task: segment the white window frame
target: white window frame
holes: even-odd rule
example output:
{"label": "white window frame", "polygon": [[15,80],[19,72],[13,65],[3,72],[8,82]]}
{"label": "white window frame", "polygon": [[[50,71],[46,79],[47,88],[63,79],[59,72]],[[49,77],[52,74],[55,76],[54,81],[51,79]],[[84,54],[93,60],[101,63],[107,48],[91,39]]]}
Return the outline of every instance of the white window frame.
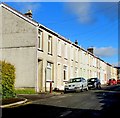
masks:
{"label": "white window frame", "polygon": [[67,49],[67,45],[68,44],[64,43],[64,58],[67,59],[68,59],[68,55],[67,57],[68,54]]}
{"label": "white window frame", "polygon": [[52,54],[52,36],[48,35],[48,54]]}
{"label": "white window frame", "polygon": [[71,66],[70,69],[70,78],[74,77],[74,73],[73,66]]}
{"label": "white window frame", "polygon": [[43,50],[43,31],[39,29],[38,30],[38,49]]}
{"label": "white window frame", "polygon": [[[52,81],[52,63],[51,62],[47,62],[47,65],[46,72],[47,70],[46,74],[47,78],[46,76],[46,81]],[[47,76],[48,72],[48,69],[50,69],[50,75],[48,80],[48,74]]]}
{"label": "white window frame", "polygon": [[62,44],[61,46],[61,40],[58,40],[57,43],[57,55],[60,56],[61,56],[61,54],[62,50],[61,52],[62,46],[61,48]]}
{"label": "white window frame", "polygon": [[75,51],[75,61],[78,62],[78,48],[76,48]]}
{"label": "white window frame", "polygon": [[71,60],[74,60],[74,52],[73,54],[74,50],[74,49],[72,45],[71,46],[71,51],[70,56],[71,54]]}
{"label": "white window frame", "polygon": [[[67,80],[67,73],[68,69],[67,65],[63,65],[63,80]],[[64,76],[64,74],[65,74],[65,75]]]}
{"label": "white window frame", "polygon": [[78,69],[79,68],[75,67],[75,76],[78,77]]}

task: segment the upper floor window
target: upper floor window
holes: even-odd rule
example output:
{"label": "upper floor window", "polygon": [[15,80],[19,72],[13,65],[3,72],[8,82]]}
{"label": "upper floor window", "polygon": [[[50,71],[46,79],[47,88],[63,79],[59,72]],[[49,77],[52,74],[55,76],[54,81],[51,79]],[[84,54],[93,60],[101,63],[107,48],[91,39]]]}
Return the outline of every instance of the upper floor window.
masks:
{"label": "upper floor window", "polygon": [[74,50],[72,45],[71,47],[71,52],[70,50],[71,60],[74,60]]}
{"label": "upper floor window", "polygon": [[42,50],[43,50],[43,33],[39,28],[38,30],[38,48]]}
{"label": "upper floor window", "polygon": [[62,41],[58,40],[57,45],[57,55],[60,56],[61,56],[61,42]]}
{"label": "upper floor window", "polygon": [[76,47],[75,54],[75,61],[78,62],[78,49]]}
{"label": "upper floor window", "polygon": [[48,35],[48,54],[52,54],[52,36]]}
{"label": "upper floor window", "polygon": [[67,45],[65,42],[64,47],[64,58],[67,59],[68,58]]}

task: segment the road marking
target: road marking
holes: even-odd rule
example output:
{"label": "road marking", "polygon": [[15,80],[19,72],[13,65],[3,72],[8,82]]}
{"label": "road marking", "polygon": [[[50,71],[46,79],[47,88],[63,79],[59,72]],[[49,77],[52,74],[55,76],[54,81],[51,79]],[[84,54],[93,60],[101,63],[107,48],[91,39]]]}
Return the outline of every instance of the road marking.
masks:
{"label": "road marking", "polygon": [[71,111],[66,111],[62,113],[59,117],[64,117],[70,114],[71,113],[73,112]]}

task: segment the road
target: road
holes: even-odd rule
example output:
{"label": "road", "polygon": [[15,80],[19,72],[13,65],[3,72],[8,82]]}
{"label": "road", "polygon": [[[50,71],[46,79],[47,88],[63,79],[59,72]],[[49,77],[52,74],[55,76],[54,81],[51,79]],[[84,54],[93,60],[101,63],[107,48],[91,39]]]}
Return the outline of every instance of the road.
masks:
{"label": "road", "polygon": [[78,93],[71,93],[63,94],[56,96],[55,96],[48,98],[38,100],[26,105],[13,108],[5,108],[2,110],[2,114],[3,118],[9,118],[7,117],[18,118],[16,117],[27,118],[97,118],[102,118],[111,116],[112,117],[118,116],[118,114],[120,111],[120,85],[115,86],[107,87],[106,87],[101,90],[91,90]]}
{"label": "road", "polygon": [[95,92],[91,91],[86,91],[82,92],[76,93],[71,93],[63,94],[58,96],[54,96],[50,98],[42,99],[33,103],[37,104],[41,104],[53,106],[62,107],[68,108],[83,109],[94,109],[94,108],[98,110],[102,109],[101,108],[102,103],[100,103],[100,99],[97,98]]}

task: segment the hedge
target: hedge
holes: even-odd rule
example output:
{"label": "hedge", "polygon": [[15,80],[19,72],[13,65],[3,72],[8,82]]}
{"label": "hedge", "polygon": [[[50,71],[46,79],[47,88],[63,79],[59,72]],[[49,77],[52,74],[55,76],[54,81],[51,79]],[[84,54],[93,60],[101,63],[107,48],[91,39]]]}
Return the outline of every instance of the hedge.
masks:
{"label": "hedge", "polygon": [[1,87],[0,88],[2,88],[1,92],[2,96],[2,98],[12,98],[16,96],[14,85],[15,81],[15,67],[9,63],[8,63],[4,61],[0,61],[0,85]]}

